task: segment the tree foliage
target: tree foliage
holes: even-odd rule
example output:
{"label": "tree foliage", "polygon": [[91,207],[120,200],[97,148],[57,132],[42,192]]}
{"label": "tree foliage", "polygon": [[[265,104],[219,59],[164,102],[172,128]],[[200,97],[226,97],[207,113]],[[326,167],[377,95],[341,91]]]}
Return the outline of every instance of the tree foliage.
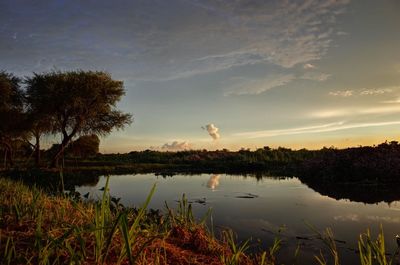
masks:
{"label": "tree foliage", "polygon": [[12,74],[2,71],[0,73],[0,143],[3,147],[5,151],[5,156],[11,166],[13,163],[13,141],[22,137],[25,130],[24,116],[23,107],[24,107],[23,92],[20,87],[20,79]]}
{"label": "tree foliage", "polygon": [[132,118],[130,114],[124,113],[116,108],[116,104],[124,94],[123,83],[122,81],[113,80],[109,74],[104,72],[84,71],[70,71],[66,72],[54,71],[49,73],[37,74],[26,80],[27,86],[27,96],[31,105],[35,112],[44,115],[49,123],[49,128],[54,133],[62,133],[62,142],[57,152],[52,161],[52,165],[55,166],[66,147],[70,144],[74,137],[87,134],[104,135],[108,134],[114,129],[121,129],[126,125],[131,123]]}
{"label": "tree foliage", "polygon": [[76,157],[86,158],[92,156],[96,155],[99,151],[99,148],[100,140],[98,136],[94,134],[90,135],[85,135],[81,136],[76,140],[71,143],[67,151],[67,153],[68,153]]}

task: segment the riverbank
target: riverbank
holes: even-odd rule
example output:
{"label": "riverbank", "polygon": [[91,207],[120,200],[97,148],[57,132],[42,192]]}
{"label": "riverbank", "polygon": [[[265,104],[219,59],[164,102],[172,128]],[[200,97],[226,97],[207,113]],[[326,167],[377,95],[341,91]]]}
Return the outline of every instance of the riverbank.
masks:
{"label": "riverbank", "polygon": [[170,209],[162,215],[159,211],[145,209],[155,189],[150,192],[145,204],[140,208],[126,208],[109,196],[107,185],[100,201],[96,202],[92,201],[84,202],[65,195],[50,196],[36,187],[29,188],[20,182],[0,178],[0,251],[3,264],[65,264],[69,263],[88,264],[244,264],[270,264],[274,261],[266,252],[250,257],[244,253],[244,249],[237,245],[232,234],[228,232],[224,233],[221,240],[216,239],[208,230],[203,221],[196,222],[191,213],[191,207],[183,197],[177,210]]}

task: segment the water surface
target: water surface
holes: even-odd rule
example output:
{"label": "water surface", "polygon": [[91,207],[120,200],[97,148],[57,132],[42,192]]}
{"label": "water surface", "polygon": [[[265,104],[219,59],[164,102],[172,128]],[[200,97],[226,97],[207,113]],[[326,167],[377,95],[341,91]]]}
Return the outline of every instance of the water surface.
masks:
{"label": "water surface", "polygon": [[[371,204],[351,201],[347,199],[339,200],[322,195],[309,187],[296,178],[279,178],[267,177],[259,178],[234,175],[214,175],[210,174],[192,175],[176,175],[172,177],[164,177],[151,174],[139,174],[137,175],[122,175],[110,177],[110,192],[112,196],[120,197],[123,204],[129,206],[137,206],[143,203],[153,184],[157,184],[156,192],[150,204],[151,208],[163,209],[166,201],[170,207],[174,207],[184,193],[192,203],[195,215],[199,218],[203,216],[211,206],[214,226],[218,228],[223,227],[229,227],[238,234],[240,241],[251,237],[255,243],[258,238],[262,243],[260,247],[267,247],[278,235],[283,241],[283,247],[281,251],[280,260],[288,264],[292,264],[294,257],[295,250],[300,244],[300,253],[297,264],[315,264],[311,253],[317,254],[322,246],[320,240],[315,239],[315,234],[309,226],[313,226],[320,231],[328,227],[332,228],[343,260],[343,264],[359,264],[358,258],[354,251],[357,247],[357,241],[359,234],[365,232],[368,227],[374,236],[379,230],[380,224],[383,225],[389,252],[395,252],[395,235],[400,233],[400,203],[396,201],[389,203],[382,202]],[[90,192],[90,197],[95,199],[101,195],[100,189],[105,185],[106,177],[100,177],[98,184],[84,185],[75,189],[82,194]]]}

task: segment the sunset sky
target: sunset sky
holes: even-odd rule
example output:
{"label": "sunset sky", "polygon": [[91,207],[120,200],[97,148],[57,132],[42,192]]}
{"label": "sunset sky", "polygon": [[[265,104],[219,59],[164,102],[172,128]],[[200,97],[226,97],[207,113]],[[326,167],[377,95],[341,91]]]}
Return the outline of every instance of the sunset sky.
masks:
{"label": "sunset sky", "polygon": [[[84,1],[0,0],[0,68],[26,77],[35,72],[76,69],[109,71],[114,79],[124,80],[126,95],[118,105],[122,110],[133,114],[135,122],[123,131],[115,132],[101,141],[101,152],[122,152],[147,149],[174,150],[185,148],[230,149],[285,146],[297,149],[330,146],[340,147],[376,144],[385,140],[400,140],[400,0],[377,0],[239,1],[162,0],[124,1]],[[214,132],[213,138],[207,130]]]}

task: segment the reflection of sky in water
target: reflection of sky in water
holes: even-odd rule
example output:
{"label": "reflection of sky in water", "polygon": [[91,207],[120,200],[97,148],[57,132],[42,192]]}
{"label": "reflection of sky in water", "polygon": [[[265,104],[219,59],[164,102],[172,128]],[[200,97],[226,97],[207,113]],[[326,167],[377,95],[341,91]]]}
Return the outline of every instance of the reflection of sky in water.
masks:
{"label": "reflection of sky in water", "polygon": [[[285,253],[293,253],[298,243],[296,236],[308,236],[314,234],[305,223],[310,223],[320,231],[331,226],[337,239],[347,241],[345,245],[338,245],[343,255],[348,254],[345,264],[358,263],[358,259],[347,247],[357,248],[357,240],[360,233],[365,232],[369,226],[374,236],[379,229],[379,225],[383,224],[389,252],[395,249],[395,235],[400,233],[400,216],[399,212],[400,206],[399,202],[394,202],[389,205],[385,203],[371,204],[358,203],[345,200],[336,200],[319,194],[303,184],[297,178],[287,179],[264,178],[257,182],[257,178],[227,175],[180,175],[164,178],[151,174],[135,175],[111,176],[110,181],[110,191],[113,196],[120,197],[123,204],[128,205],[137,205],[142,204],[153,184],[157,183],[156,192],[149,207],[156,208],[163,208],[166,200],[170,206],[176,205],[176,201],[185,193],[191,202],[206,197],[206,205],[192,204],[196,216],[202,217],[211,206],[215,226],[231,227],[238,234],[240,239],[253,238],[258,238],[269,244],[278,233],[285,241]],[[100,196],[98,189],[104,186],[106,179],[102,177],[96,187],[81,187],[76,189],[83,194],[90,191],[92,198],[96,192]],[[308,242],[300,241],[303,252],[316,249]],[[251,199],[236,198],[248,194],[253,194],[259,196]]]}

